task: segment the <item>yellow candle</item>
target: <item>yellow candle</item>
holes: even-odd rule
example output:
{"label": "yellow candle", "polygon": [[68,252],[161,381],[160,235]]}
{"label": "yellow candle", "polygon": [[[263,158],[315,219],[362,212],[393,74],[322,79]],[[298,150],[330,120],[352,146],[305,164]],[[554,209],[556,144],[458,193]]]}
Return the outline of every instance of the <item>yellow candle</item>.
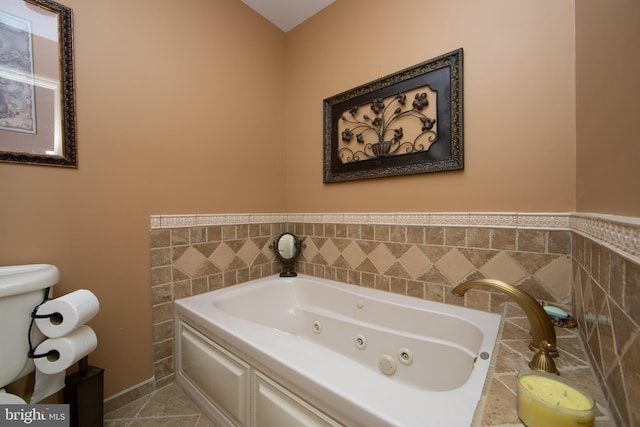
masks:
{"label": "yellow candle", "polygon": [[595,403],[593,399],[578,388],[570,384],[564,379],[556,375],[535,371],[526,371],[518,374],[518,385],[517,408],[519,419],[528,427],[593,427],[595,415]]}

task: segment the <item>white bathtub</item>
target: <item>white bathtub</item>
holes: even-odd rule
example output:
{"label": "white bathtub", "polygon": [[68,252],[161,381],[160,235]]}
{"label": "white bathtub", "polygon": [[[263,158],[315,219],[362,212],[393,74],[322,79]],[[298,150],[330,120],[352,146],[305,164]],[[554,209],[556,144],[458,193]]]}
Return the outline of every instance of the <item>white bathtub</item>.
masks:
{"label": "white bathtub", "polygon": [[500,323],[498,315],[300,275],[295,278],[270,277],[176,301],[176,380],[218,424],[256,426],[322,425],[371,426],[470,426],[488,371]]}

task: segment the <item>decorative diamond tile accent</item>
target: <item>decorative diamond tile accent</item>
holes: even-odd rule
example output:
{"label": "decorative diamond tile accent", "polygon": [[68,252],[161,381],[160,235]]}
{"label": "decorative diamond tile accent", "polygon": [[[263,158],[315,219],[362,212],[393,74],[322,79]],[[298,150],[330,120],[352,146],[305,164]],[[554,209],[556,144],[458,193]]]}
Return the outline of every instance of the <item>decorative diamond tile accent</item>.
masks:
{"label": "decorative diamond tile accent", "polygon": [[379,273],[384,273],[395,261],[396,263],[396,258],[385,245],[381,243],[369,254],[369,258],[377,269]]}
{"label": "decorative diamond tile accent", "polygon": [[202,264],[206,261],[206,257],[200,252],[194,248],[190,246],[185,251],[178,259],[174,264],[175,267],[188,276],[191,277],[196,273]]}
{"label": "decorative diamond tile accent", "polygon": [[336,246],[331,239],[328,239],[320,249],[320,253],[326,261],[328,265],[332,265],[340,256],[340,252]]}
{"label": "decorative diamond tile accent", "polygon": [[318,248],[317,247],[313,241],[313,239],[307,238],[309,239],[305,239],[304,244],[305,245],[302,250],[302,254],[307,261],[310,261],[314,259],[319,252]]}
{"label": "decorative diamond tile accent", "polygon": [[209,258],[210,261],[217,267],[223,271],[231,262],[235,258],[236,254],[227,244],[223,242],[217,247]]}
{"label": "decorative diamond tile accent", "polygon": [[238,252],[237,256],[248,265],[251,265],[260,252],[260,250],[256,244],[251,240],[247,240],[247,241]]}
{"label": "decorative diamond tile accent", "polygon": [[527,276],[528,274],[526,270],[510,256],[505,252],[501,252],[479,269],[487,278],[501,280],[510,284],[515,284]]}
{"label": "decorative diamond tile accent", "polygon": [[365,253],[358,244],[353,240],[344,250],[342,254],[345,260],[352,269],[356,268],[363,262],[366,257]]}
{"label": "decorative diamond tile accent", "polygon": [[431,262],[422,251],[415,246],[412,246],[409,250],[402,255],[399,260],[402,265],[411,276],[414,279],[421,275],[427,268],[431,266]]}
{"label": "decorative diamond tile accent", "polygon": [[269,247],[272,243],[268,242],[262,247],[261,252],[266,258],[266,259],[270,261],[273,261],[277,258],[273,249]]}
{"label": "decorative diamond tile accent", "polygon": [[457,283],[475,270],[473,265],[459,250],[454,248],[442,257],[436,264],[437,268],[453,283]]}
{"label": "decorative diamond tile accent", "polygon": [[569,257],[556,258],[556,259],[548,265],[539,270],[535,275],[536,279],[543,285],[545,289],[553,295],[557,301],[569,301],[571,294],[571,281],[566,279],[571,277],[571,262]]}

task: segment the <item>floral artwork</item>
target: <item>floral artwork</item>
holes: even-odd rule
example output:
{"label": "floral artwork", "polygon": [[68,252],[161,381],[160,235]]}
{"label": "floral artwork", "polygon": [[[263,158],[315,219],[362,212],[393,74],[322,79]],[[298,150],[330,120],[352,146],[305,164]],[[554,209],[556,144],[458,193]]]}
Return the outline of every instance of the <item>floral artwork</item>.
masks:
{"label": "floral artwork", "polygon": [[349,109],[347,113],[342,115],[339,127],[341,137],[339,153],[340,162],[345,163],[390,156],[416,153],[428,150],[433,143],[438,139],[435,108],[437,93],[426,86],[410,92],[414,99],[411,105],[407,106],[407,94],[403,93],[387,98],[377,98],[368,104],[361,106],[357,105]]}
{"label": "floral artwork", "polygon": [[32,82],[33,76],[32,44],[30,22],[0,11],[0,129],[19,132],[36,133],[35,106],[34,86]]}
{"label": "floral artwork", "polygon": [[323,103],[323,130],[324,142],[323,165],[323,182],[328,183],[434,172],[459,170],[464,168],[463,117],[463,49],[455,50],[325,99]]}

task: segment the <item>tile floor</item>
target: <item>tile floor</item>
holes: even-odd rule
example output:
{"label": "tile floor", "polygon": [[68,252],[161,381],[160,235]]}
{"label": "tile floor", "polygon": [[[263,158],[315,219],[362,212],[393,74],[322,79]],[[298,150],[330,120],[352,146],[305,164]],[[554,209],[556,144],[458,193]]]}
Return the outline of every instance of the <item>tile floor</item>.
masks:
{"label": "tile floor", "polygon": [[104,427],[216,427],[198,408],[176,384],[171,384],[112,412],[105,415],[104,420]]}

